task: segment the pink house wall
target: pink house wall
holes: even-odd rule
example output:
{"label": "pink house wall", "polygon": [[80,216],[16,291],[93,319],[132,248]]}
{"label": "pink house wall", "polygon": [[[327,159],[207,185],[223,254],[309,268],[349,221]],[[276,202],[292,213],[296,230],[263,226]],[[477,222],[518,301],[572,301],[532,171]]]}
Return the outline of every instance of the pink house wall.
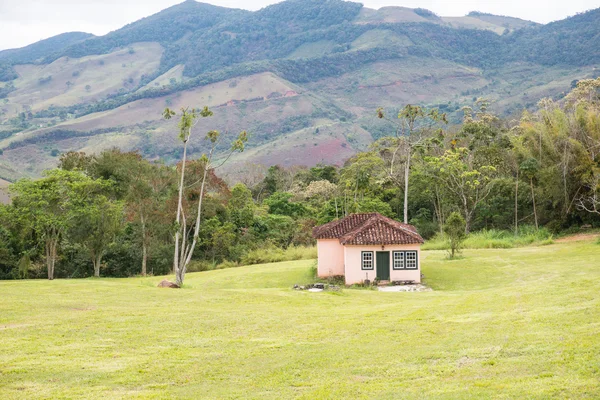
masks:
{"label": "pink house wall", "polygon": [[[390,252],[390,281],[407,281],[411,280],[417,283],[421,283],[421,262],[420,245],[416,244],[412,245],[386,245],[383,251]],[[345,267],[344,272],[346,285],[358,284],[363,282],[367,278],[372,281],[376,278],[377,265],[373,270],[362,270],[361,252],[366,251],[373,251],[375,260],[377,251],[382,251],[382,245],[377,246],[343,246],[344,250]],[[397,250],[408,251],[412,250],[417,251],[418,270],[394,270],[392,266],[392,251],[399,251]]]}
{"label": "pink house wall", "polygon": [[338,239],[322,239],[317,241],[318,259],[318,276],[322,278],[332,276],[344,276],[344,248],[340,243]]}

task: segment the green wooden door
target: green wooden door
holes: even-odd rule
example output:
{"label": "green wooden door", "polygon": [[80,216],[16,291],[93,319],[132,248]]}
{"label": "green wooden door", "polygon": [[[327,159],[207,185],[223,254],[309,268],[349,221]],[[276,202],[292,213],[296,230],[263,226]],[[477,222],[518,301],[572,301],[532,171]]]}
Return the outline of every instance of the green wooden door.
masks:
{"label": "green wooden door", "polygon": [[390,278],[390,252],[376,252],[376,258],[377,278],[382,281],[388,281]]}

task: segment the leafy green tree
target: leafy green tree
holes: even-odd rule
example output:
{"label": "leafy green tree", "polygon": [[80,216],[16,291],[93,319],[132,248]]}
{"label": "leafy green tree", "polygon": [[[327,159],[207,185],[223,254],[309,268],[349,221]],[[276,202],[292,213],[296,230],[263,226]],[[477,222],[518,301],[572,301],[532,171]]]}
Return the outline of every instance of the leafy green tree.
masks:
{"label": "leafy green tree", "polygon": [[[377,116],[381,119],[386,119],[395,125],[395,134],[381,139],[375,143],[374,147],[385,162],[385,170],[389,179],[399,187],[404,186],[404,222],[409,223],[408,208],[409,185],[411,164],[414,153],[418,148],[426,146],[427,141],[431,139],[432,131],[440,125],[448,123],[446,114],[440,113],[438,109],[427,110],[419,106],[407,104],[398,114],[398,122],[387,119],[382,108],[377,110]],[[441,129],[439,129],[438,135],[441,135]]]}
{"label": "leafy green tree", "polygon": [[465,220],[460,213],[456,212],[452,212],[448,217],[444,226],[444,230],[449,239],[450,245],[450,258],[454,259],[459,252],[462,244],[466,236],[465,232],[466,228],[466,224]]}
{"label": "leafy green tree", "polygon": [[253,234],[267,245],[271,244],[285,249],[291,245],[296,232],[297,225],[293,218],[285,215],[267,214],[268,215],[257,218],[253,227]]}
{"label": "leafy green tree", "polygon": [[293,177],[291,173],[283,167],[277,165],[269,167],[269,168],[261,186],[261,191],[263,196],[269,196],[277,192],[285,192],[290,190]]}
{"label": "leafy green tree", "polygon": [[349,194],[353,197],[354,203],[358,202],[360,198],[364,197],[368,193],[372,192],[381,186],[384,175],[383,167],[384,163],[377,155],[372,152],[365,152],[358,154],[350,159],[343,168],[340,175],[340,185],[344,191],[345,199]]}
{"label": "leafy green tree", "polygon": [[13,211],[21,223],[29,227],[44,243],[45,256],[48,279],[54,279],[54,273],[60,240],[68,230],[77,212],[81,212],[81,207],[85,207],[85,203],[81,201],[88,191],[89,187],[98,185],[93,180],[80,172],[59,170],[52,170],[43,178],[38,180],[22,179],[10,187],[13,200]]}
{"label": "leafy green tree", "polygon": [[320,209],[328,202],[332,200],[335,207],[335,217],[336,219],[340,217],[340,213],[338,199],[339,190],[337,185],[332,183],[328,180],[317,180],[312,182],[302,191],[302,196],[313,208]]}
{"label": "leafy green tree", "polygon": [[231,196],[228,203],[228,210],[231,220],[238,230],[250,228],[254,221],[254,216],[256,207],[252,198],[252,193],[244,184],[238,183],[231,190]]}
{"label": "leafy green tree", "polygon": [[496,168],[491,165],[483,165],[479,166],[475,164],[472,156],[472,152],[465,148],[459,148],[454,151],[450,150],[440,157],[428,157],[427,159],[435,172],[432,178],[436,179],[445,185],[448,191],[453,194],[458,202],[457,206],[462,209],[465,221],[465,233],[469,233],[471,228],[471,224],[478,206],[485,201],[492,191]]}
{"label": "leafy green tree", "polygon": [[137,222],[139,229],[139,239],[142,247],[141,276],[146,276],[149,255],[151,251],[150,247],[154,238],[161,235],[169,225],[166,216],[166,204],[174,186],[175,174],[173,170],[164,166],[152,164],[137,154],[133,154],[133,157],[127,157],[119,164],[121,169],[127,174],[127,193],[125,197],[127,214],[130,219]]}
{"label": "leafy green tree", "polygon": [[296,202],[289,201],[292,199],[293,195],[289,193],[276,192],[264,201],[264,204],[269,207],[269,213],[278,215],[282,215],[289,216],[293,218],[297,218],[301,217],[305,215],[307,211],[306,207],[303,204]]}
{"label": "leafy green tree", "polygon": [[72,151],[61,154],[59,161],[58,168],[68,171],[76,171],[74,170],[82,171],[88,173],[90,172],[91,165],[95,162],[95,156],[87,154],[83,152],[77,152]]}
{"label": "leafy green tree", "polygon": [[217,216],[212,218],[206,219],[202,225],[198,244],[202,250],[206,258],[214,263],[218,263],[230,256],[230,249],[232,249],[235,244],[236,238],[236,228],[233,223],[229,222],[222,223]]}
{"label": "leafy green tree", "polygon": [[357,202],[352,204],[349,210],[352,213],[371,213],[376,212],[389,217],[393,217],[394,215],[390,205],[382,200],[376,197],[364,197]]}
{"label": "leafy green tree", "polygon": [[11,206],[7,206],[0,204],[0,279],[7,279],[14,276],[13,272],[18,258],[13,244],[14,240],[14,235],[12,231],[12,220],[15,216]]}
{"label": "leafy green tree", "polygon": [[86,249],[89,254],[93,264],[95,277],[99,277],[103,258],[109,245],[114,241],[116,236],[122,228],[124,215],[123,214],[123,203],[112,201],[103,194],[99,193],[92,196],[79,197],[75,203],[73,223],[69,233],[74,242],[79,243]]}
{"label": "leafy green tree", "polygon": [[309,169],[303,169],[296,174],[295,180],[299,181],[305,186],[306,186],[313,182],[318,181],[327,181],[335,185],[339,180],[338,170],[335,166],[320,164],[318,165]]}
{"label": "leafy green tree", "polygon": [[19,261],[17,265],[17,278],[20,279],[27,279],[29,275],[29,270],[31,267],[31,259],[29,255],[30,254],[25,254]]}

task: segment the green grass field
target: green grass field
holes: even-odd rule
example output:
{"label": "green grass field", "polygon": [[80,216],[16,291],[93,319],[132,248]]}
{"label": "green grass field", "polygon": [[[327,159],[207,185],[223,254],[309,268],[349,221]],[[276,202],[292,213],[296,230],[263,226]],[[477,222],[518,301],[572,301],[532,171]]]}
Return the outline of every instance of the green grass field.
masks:
{"label": "green grass field", "polygon": [[292,284],[309,282],[312,261],[298,261],[189,274],[185,290],[155,289],[161,278],[106,279],[0,282],[0,399],[118,398],[263,399],[502,399],[587,399],[600,398],[600,246],[594,240],[537,247],[464,251],[464,260],[447,261],[445,252],[424,252],[422,262],[426,281],[435,291],[418,293],[385,293],[347,288],[340,292],[309,293],[291,290]]}

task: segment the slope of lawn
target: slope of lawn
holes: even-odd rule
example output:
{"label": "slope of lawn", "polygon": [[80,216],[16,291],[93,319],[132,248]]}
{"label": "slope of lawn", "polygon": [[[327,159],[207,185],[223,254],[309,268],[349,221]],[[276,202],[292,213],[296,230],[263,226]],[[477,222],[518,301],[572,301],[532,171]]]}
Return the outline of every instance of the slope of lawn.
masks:
{"label": "slope of lawn", "polygon": [[575,399],[600,398],[600,245],[592,241],[513,249],[467,250],[462,260],[446,261],[444,252],[424,252],[422,262],[427,282],[436,291],[417,293],[387,293],[356,289],[319,293],[298,292],[291,289],[292,284],[308,282],[313,261],[298,261],[189,274],[185,290],[157,289],[158,278],[0,282],[0,399],[66,398],[151,399],[187,398],[194,399],[326,399],[480,399],[484,398]]}

